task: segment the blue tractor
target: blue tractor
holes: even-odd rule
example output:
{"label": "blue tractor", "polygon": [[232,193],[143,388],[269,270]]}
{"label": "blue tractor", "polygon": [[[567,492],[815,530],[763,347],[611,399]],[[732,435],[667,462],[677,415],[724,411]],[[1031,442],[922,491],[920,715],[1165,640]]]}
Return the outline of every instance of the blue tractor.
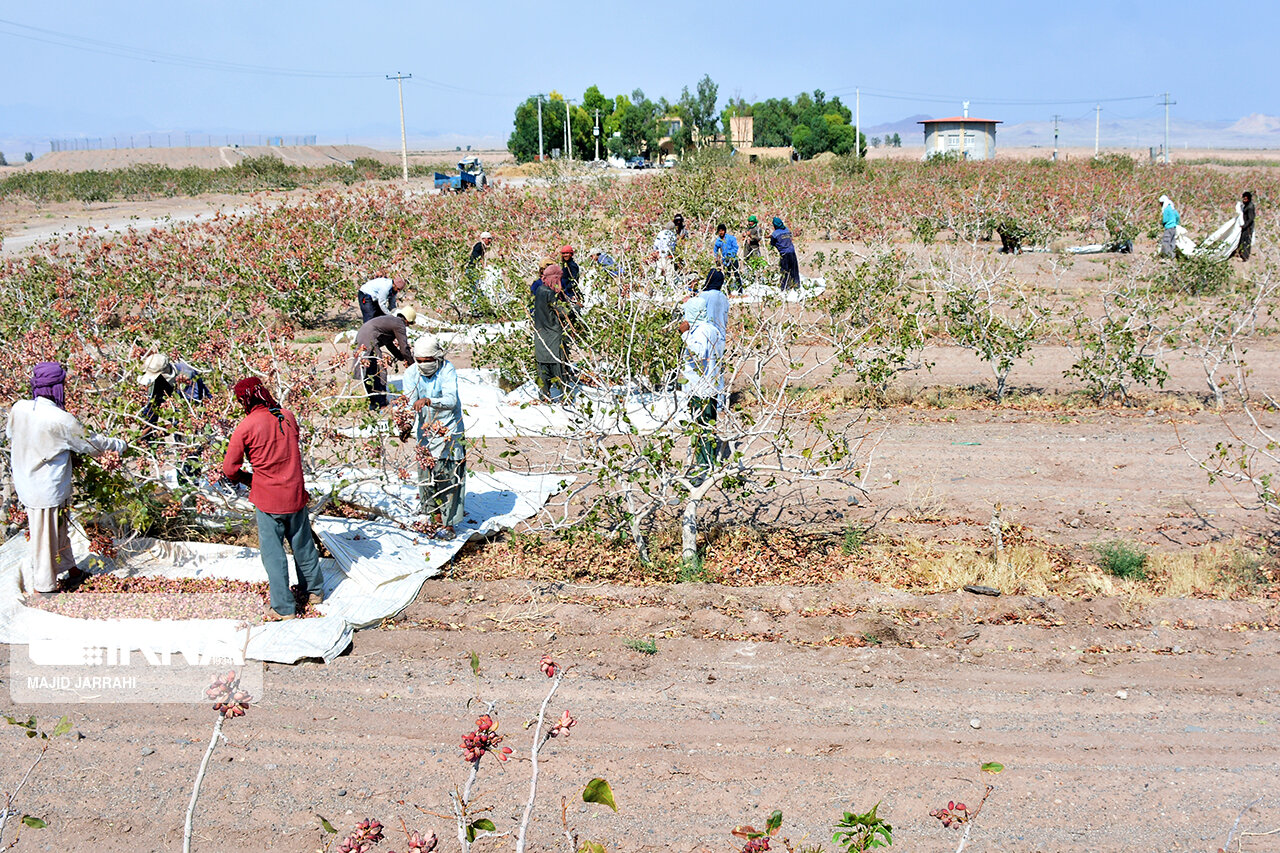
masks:
{"label": "blue tractor", "polygon": [[488,181],[481,162],[477,156],[468,156],[458,163],[459,175],[448,175],[438,172],[434,173],[435,186],[443,191],[447,189],[456,192],[462,192],[470,188],[482,189],[488,186]]}

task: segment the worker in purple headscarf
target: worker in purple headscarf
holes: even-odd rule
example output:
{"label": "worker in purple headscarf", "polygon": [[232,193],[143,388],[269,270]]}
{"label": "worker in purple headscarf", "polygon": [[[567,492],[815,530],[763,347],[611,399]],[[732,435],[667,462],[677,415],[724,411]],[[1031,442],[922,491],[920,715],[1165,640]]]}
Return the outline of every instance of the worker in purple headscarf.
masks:
{"label": "worker in purple headscarf", "polygon": [[16,401],[11,407],[6,431],[9,441],[15,490],[27,513],[29,532],[29,557],[20,577],[23,592],[49,593],[57,591],[59,574],[66,570],[65,588],[73,587],[85,574],[78,570],[69,542],[69,510],[72,481],[72,453],[87,454],[97,457],[106,452],[122,453],[127,446],[123,440],[87,434],[74,415],[65,411],[65,370],[57,361],[36,364],[31,381],[32,399]]}

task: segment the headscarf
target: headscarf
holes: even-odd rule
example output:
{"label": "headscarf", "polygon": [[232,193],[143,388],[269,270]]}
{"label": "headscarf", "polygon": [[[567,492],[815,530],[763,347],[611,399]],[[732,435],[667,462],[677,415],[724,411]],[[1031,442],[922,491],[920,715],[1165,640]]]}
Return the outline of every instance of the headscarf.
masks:
{"label": "headscarf", "polygon": [[722,270],[712,268],[708,274],[706,281],[703,286],[703,290],[722,290],[725,279]]}
{"label": "headscarf", "polygon": [[1172,207],[1173,203],[1170,198],[1166,195],[1161,195],[1159,198],[1160,205],[1161,203],[1162,210],[1166,207]]}
{"label": "headscarf", "polygon": [[413,348],[413,355],[415,359],[422,358],[435,358],[434,362],[426,364],[418,362],[417,366],[421,374],[427,377],[434,376],[439,369],[444,359],[444,352],[443,345],[435,335],[424,335],[415,342]]}
{"label": "headscarf", "polygon": [[237,382],[233,389],[234,395],[244,408],[246,414],[250,413],[259,406],[265,406],[278,422],[279,427],[283,432],[283,416],[278,403],[270,391],[259,377],[248,377]]}
{"label": "headscarf", "polygon": [[541,279],[543,284],[558,292],[561,290],[562,276],[562,269],[557,262],[550,262],[542,271]]}
{"label": "headscarf", "polygon": [[34,367],[32,375],[31,384],[33,399],[44,397],[51,400],[60,408],[65,408],[65,391],[64,387],[66,372],[59,362],[41,362]]}
{"label": "headscarf", "polygon": [[772,219],[773,228],[783,228],[784,226],[783,220],[780,217],[776,216]]}
{"label": "headscarf", "polygon": [[689,323],[690,327],[696,326],[699,322],[708,320],[708,312],[706,300],[699,296],[694,296],[683,303],[682,312],[683,321]]}

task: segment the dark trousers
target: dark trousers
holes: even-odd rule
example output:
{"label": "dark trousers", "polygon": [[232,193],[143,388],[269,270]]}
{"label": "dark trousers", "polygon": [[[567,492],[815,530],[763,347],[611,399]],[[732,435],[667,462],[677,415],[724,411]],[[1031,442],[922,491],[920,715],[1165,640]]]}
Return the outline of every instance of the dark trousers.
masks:
{"label": "dark trousers", "polygon": [[548,402],[563,396],[565,382],[564,365],[559,362],[551,363],[537,362],[538,383],[542,399]]}
{"label": "dark trousers", "polygon": [[1238,245],[1235,254],[1242,261],[1247,261],[1251,253],[1251,246],[1253,234],[1253,227],[1251,226],[1242,230]]}
{"label": "dark trousers", "polygon": [[743,289],[743,281],[741,276],[739,260],[737,256],[730,256],[723,259],[724,272],[727,282],[731,280],[736,283],[736,289],[741,293]]}
{"label": "dark trousers", "polygon": [[357,300],[362,316],[362,323],[384,314],[376,300],[364,292],[358,291]]}
{"label": "dark trousers", "polygon": [[780,253],[779,267],[781,272],[781,287],[785,289],[800,286],[800,274],[797,255],[793,252]]}
{"label": "dark trousers", "polygon": [[364,385],[368,395],[369,407],[372,411],[388,406],[388,402],[386,394],[385,371],[379,357],[375,354],[361,356],[360,369]]}
{"label": "dark trousers", "polygon": [[715,431],[717,415],[717,402],[714,397],[710,398],[692,397],[689,402],[691,415],[694,421],[696,432],[692,439],[695,467],[705,473],[709,471],[716,459],[718,443]]}

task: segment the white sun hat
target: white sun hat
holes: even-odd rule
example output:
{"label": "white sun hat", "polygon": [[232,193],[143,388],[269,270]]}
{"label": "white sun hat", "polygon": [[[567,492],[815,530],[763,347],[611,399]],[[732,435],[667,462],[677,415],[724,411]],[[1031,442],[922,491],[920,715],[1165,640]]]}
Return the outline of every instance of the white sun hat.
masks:
{"label": "white sun hat", "polygon": [[143,371],[138,378],[138,383],[143,386],[150,385],[160,376],[169,372],[170,361],[167,355],[163,353],[154,353],[142,361]]}

